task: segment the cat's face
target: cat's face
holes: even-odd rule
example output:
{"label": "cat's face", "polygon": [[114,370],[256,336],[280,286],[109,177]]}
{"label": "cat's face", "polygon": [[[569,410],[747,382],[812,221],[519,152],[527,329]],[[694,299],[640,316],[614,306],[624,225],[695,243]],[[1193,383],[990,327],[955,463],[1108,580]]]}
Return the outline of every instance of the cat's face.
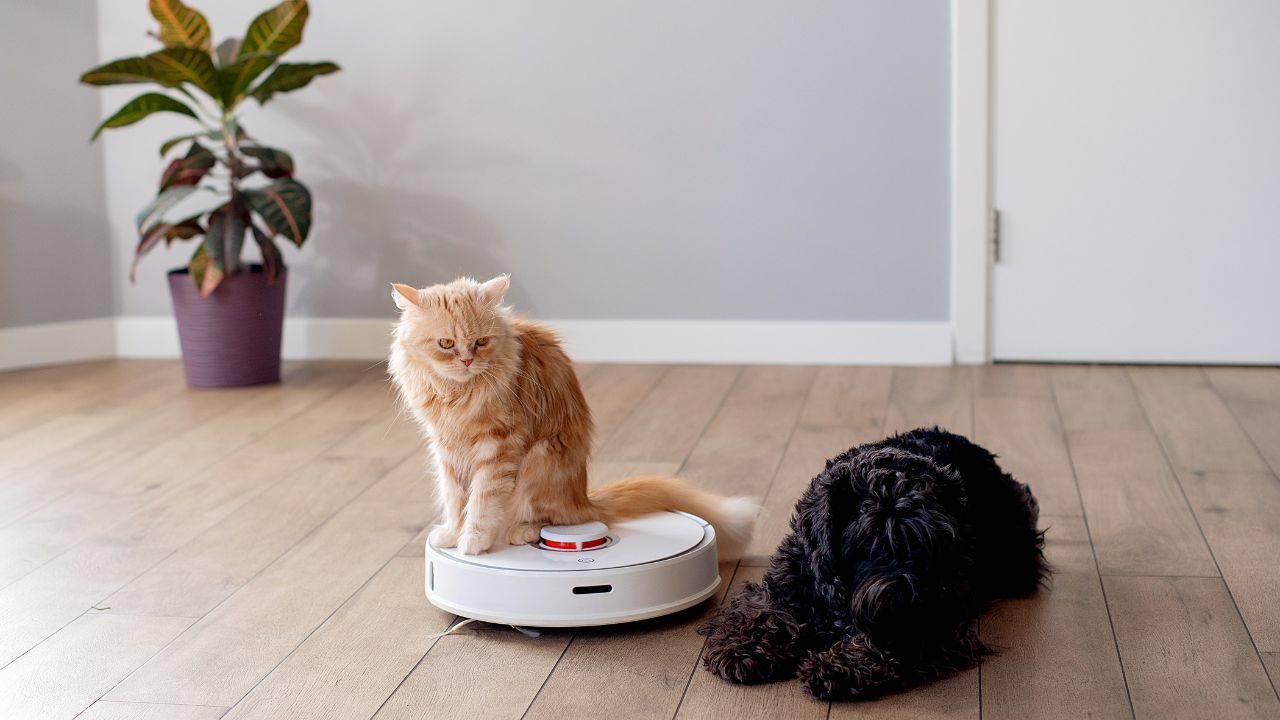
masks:
{"label": "cat's face", "polygon": [[502,298],[509,286],[509,276],[503,275],[483,283],[466,278],[421,289],[392,283],[392,295],[401,313],[396,333],[397,341],[415,361],[426,364],[437,374],[458,382],[464,382],[481,375],[503,356],[508,341],[504,311],[501,307]]}

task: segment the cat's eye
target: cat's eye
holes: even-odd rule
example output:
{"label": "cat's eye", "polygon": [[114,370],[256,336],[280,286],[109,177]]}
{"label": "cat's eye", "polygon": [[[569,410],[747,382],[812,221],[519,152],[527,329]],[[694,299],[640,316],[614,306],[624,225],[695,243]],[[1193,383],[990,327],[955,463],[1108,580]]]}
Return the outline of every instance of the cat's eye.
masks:
{"label": "cat's eye", "polygon": [[438,340],[438,345],[443,349],[450,349],[454,347],[455,341],[451,339],[442,338]]}
{"label": "cat's eye", "polygon": [[489,344],[491,338],[487,337],[479,337],[475,342],[476,347],[483,347]]}

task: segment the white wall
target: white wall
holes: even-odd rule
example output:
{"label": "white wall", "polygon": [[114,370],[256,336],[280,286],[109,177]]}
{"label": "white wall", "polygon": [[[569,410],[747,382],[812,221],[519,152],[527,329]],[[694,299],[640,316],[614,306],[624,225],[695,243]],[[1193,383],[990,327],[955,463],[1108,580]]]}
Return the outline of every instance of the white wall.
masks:
{"label": "white wall", "polygon": [[[948,2],[885,2],[873,0],[523,1],[318,2],[295,60],[332,58],[345,71],[248,114],[245,122],[258,137],[294,152],[300,176],[317,194],[317,223],[308,248],[291,254],[291,315],[319,317],[388,317],[385,280],[427,283],[462,274],[514,273],[516,306],[540,317],[599,319],[946,321],[948,317]],[[162,269],[183,264],[190,249],[145,259],[136,286],[124,282],[134,241],[133,216],[155,193],[159,141],[187,127],[179,120],[153,119],[108,136],[105,146],[116,309],[125,316],[161,316],[170,313]],[[142,33],[152,25],[144,2],[98,1],[101,59],[141,53],[153,46]],[[218,38],[241,33],[263,0],[201,2]],[[131,97],[136,88],[103,92],[105,113]]]}
{"label": "white wall", "polygon": [[98,102],[91,90],[76,85],[78,75],[97,61],[95,10],[94,0],[64,0],[56,10],[39,3],[0,0],[0,143],[0,328],[39,325],[113,315],[111,286],[118,273],[110,258],[101,151],[89,145],[89,138],[99,118]]}

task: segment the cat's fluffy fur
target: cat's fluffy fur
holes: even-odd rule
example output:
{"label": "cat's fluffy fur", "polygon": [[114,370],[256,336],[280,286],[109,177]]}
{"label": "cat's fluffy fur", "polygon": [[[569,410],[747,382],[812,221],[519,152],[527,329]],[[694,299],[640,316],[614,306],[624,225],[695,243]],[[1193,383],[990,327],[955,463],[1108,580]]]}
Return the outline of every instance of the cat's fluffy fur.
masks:
{"label": "cat's fluffy fur", "polygon": [[1048,572],[1042,553],[1043,533],[1037,529],[1038,506],[1029,488],[1002,471],[992,454],[962,437],[935,428],[915,430],[883,441],[856,447],[830,460],[799,500],[791,524],[791,534],[781,542],[761,583],[748,583],[740,594],[728,600],[700,631],[709,636],[703,655],[705,666],[718,676],[739,683],[762,683],[798,676],[810,693],[821,699],[864,699],[906,688],[973,664],[987,650],[974,631],[974,619],[994,599],[1032,594]]}
{"label": "cat's fluffy fur", "polygon": [[538,324],[515,316],[501,303],[510,283],[506,275],[482,283],[466,278],[422,289],[393,283],[392,295],[401,312],[390,351],[389,371],[404,404],[420,426],[432,452],[442,522],[432,530],[429,541],[440,547],[456,547],[465,554],[479,554],[500,542],[519,544],[534,541],[543,524],[573,524],[602,519],[606,524],[660,510],[684,510],[708,520],[717,530],[721,558],[735,557],[749,538],[758,506],[744,498],[723,498],[693,489],[676,479],[658,476],[635,477],[589,490],[587,472],[593,432],[592,418],[571,363],[553,332]]}

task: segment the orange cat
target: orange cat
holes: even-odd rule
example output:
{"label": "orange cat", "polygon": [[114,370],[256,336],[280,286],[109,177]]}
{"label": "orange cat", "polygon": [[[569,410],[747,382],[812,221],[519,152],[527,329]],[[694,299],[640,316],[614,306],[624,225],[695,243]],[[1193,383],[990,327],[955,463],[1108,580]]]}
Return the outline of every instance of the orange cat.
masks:
{"label": "orange cat", "polygon": [[734,558],[748,539],[758,507],[746,498],[723,498],[692,489],[677,479],[657,476],[636,477],[588,490],[587,472],[594,424],[573,368],[553,331],[517,316],[501,304],[510,280],[504,275],[480,284],[468,277],[423,289],[393,283],[393,298],[401,311],[390,353],[389,372],[429,444],[436,471],[437,494],[443,520],[429,535],[433,545],[457,548],[464,554],[481,554],[500,542],[520,544],[536,540],[541,526],[602,520],[606,524],[660,510],[681,510],[703,517],[716,528],[721,559]]}

